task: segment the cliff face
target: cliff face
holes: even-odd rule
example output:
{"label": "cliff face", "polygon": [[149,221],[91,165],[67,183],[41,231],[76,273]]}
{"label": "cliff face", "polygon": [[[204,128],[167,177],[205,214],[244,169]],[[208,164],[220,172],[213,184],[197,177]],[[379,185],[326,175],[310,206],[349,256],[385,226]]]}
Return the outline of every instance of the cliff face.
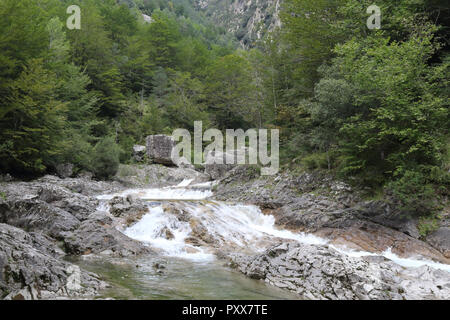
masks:
{"label": "cliff face", "polygon": [[253,46],[255,42],[263,37],[266,32],[280,25],[279,14],[281,0],[196,0],[197,9],[203,11],[212,20],[224,27],[230,32],[234,33],[243,47],[247,48]]}

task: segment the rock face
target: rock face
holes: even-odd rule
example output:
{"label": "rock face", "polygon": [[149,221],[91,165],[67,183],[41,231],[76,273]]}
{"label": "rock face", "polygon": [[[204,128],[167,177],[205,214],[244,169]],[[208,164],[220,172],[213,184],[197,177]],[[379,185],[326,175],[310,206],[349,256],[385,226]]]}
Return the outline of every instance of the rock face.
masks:
{"label": "rock face", "polygon": [[[284,243],[269,249],[262,254],[251,257],[240,255],[231,255],[232,264],[245,274],[255,279],[261,279],[275,286],[293,291],[305,298],[310,299],[357,300],[378,299],[450,299],[450,275],[446,272],[438,270],[433,271],[426,267],[414,270],[405,270],[401,267],[390,262],[379,259],[374,264],[372,256],[366,260],[348,257],[326,246],[317,246],[295,243]],[[426,278],[419,276],[423,274],[428,274]]]}
{"label": "rock face", "polygon": [[[94,195],[100,193],[109,193],[123,189],[117,182],[99,182],[81,178],[72,178],[62,179],[52,176],[46,176],[35,181],[2,183],[2,190],[5,196],[0,197],[0,298],[13,299],[49,299],[87,295],[93,298],[99,289],[105,286],[95,275],[85,272],[78,267],[63,260],[64,254],[80,255],[93,253],[119,257],[150,253],[149,249],[140,243],[127,237],[117,229],[124,220],[144,209],[140,203],[118,203],[114,211],[120,218],[115,217],[106,212],[96,212],[99,202]],[[65,253],[57,247],[56,243],[64,245]]]}
{"label": "rock face", "polygon": [[167,165],[171,166],[175,165],[171,157],[173,148],[175,147],[175,143],[174,139],[170,136],[164,135],[152,135],[147,137],[147,155],[150,161],[154,163]]}
{"label": "rock face", "polygon": [[61,260],[62,252],[46,237],[38,234],[28,233],[20,229],[4,224],[0,224],[0,298],[18,300],[47,299],[65,296],[78,296],[83,295],[94,296],[97,291],[107,285],[98,279],[94,274],[83,271],[77,266]]}
{"label": "rock face", "polygon": [[146,146],[136,145],[134,145],[132,154],[133,158],[136,162],[143,162],[145,158],[146,150]]}
{"label": "rock face", "polygon": [[262,38],[267,31],[271,30],[280,25],[279,13],[281,0],[197,0],[197,7],[218,24],[226,28],[228,32],[234,33],[243,47],[249,47],[253,46],[255,41]]}
{"label": "rock face", "polygon": [[446,258],[450,259],[450,228],[448,227],[442,227],[430,234],[427,238],[427,242],[444,254]]}

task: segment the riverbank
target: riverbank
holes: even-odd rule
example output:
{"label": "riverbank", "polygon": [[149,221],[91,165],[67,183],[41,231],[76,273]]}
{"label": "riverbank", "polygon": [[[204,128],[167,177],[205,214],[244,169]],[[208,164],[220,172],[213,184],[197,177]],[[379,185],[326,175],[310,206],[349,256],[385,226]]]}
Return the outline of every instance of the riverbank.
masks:
{"label": "riverbank", "polygon": [[[93,181],[89,176],[62,179],[50,175],[31,182],[1,182],[0,217],[0,297],[9,299],[156,298],[153,294],[142,294],[142,290],[151,290],[151,286],[162,286],[166,280],[180,273],[176,260],[203,263],[211,278],[186,273],[200,284],[195,297],[215,298],[211,286],[216,276],[219,289],[231,280],[228,298],[238,291],[236,298],[268,296],[282,298],[257,282],[262,280],[269,285],[293,292],[298,298],[315,299],[449,299],[450,272],[444,271],[448,258],[444,252],[412,236],[414,229],[411,224],[393,219],[393,215],[372,215],[365,210],[358,194],[346,185],[328,178],[305,174],[297,176],[285,173],[272,177],[260,177],[255,169],[239,167],[230,171],[217,183],[206,182],[209,177],[192,169],[170,168],[154,165],[122,166],[114,182]],[[123,288],[130,281],[128,289],[137,288],[138,294],[124,295],[116,294],[117,280],[109,276],[108,267],[120,274],[123,268],[127,269],[120,281]],[[173,266],[168,268],[160,264],[155,266],[150,262],[161,258]],[[249,282],[242,281],[232,268],[247,276]],[[253,286],[258,289],[256,295],[248,294]],[[411,268],[408,264],[419,263],[422,267]],[[247,283],[242,288],[236,283]]]}

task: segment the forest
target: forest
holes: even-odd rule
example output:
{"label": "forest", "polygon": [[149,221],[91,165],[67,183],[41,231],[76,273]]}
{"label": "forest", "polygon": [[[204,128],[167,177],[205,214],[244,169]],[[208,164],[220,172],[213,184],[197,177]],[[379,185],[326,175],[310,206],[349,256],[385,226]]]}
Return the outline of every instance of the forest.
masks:
{"label": "forest", "polygon": [[[278,128],[281,133],[281,163],[286,170],[324,170],[366,189],[371,196],[390,196],[407,211],[420,215],[434,215],[442,199],[448,197],[450,176],[449,95],[450,91],[449,6],[440,0],[377,0],[382,13],[381,30],[368,30],[366,23],[369,0],[283,0],[280,15],[281,27],[269,31],[249,48],[242,48],[235,36],[197,10],[193,0],[126,0],[0,0],[0,172],[27,179],[52,172],[57,164],[70,162],[80,171],[91,171],[100,179],[107,179],[114,175],[119,163],[130,163],[133,144],[143,144],[147,134],[170,134],[176,128],[193,129],[194,121],[203,121],[203,128]],[[71,5],[79,5],[81,9],[81,30],[68,30],[66,8]],[[146,21],[142,14],[150,16],[151,22]]]}

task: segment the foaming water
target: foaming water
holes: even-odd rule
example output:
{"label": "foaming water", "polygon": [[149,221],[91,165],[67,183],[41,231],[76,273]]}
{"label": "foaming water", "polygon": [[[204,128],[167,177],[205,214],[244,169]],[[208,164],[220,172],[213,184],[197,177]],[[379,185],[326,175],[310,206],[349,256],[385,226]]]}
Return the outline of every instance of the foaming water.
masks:
{"label": "foaming water", "polygon": [[[185,180],[176,186],[157,189],[134,189],[111,195],[106,195],[98,197],[101,201],[99,210],[108,211],[109,207],[106,201],[117,196],[125,197],[130,195],[149,201],[149,212],[136,224],[126,229],[124,233],[131,238],[148,244],[154,248],[161,249],[161,253],[167,256],[206,262],[214,260],[214,248],[229,248],[254,252],[260,252],[283,239],[311,245],[328,245],[339,252],[350,257],[359,258],[366,256],[382,256],[406,268],[415,268],[426,266],[450,272],[450,265],[443,264],[415,257],[407,258],[401,258],[388,249],[381,253],[376,253],[354,250],[329,244],[328,240],[310,234],[296,233],[286,230],[279,230],[275,225],[275,217],[268,215],[264,215],[258,207],[252,205],[232,204],[205,200],[212,196],[211,183],[192,184],[193,180]],[[169,210],[165,213],[164,204],[169,202],[178,210],[188,215],[189,219],[181,219],[175,214]],[[194,245],[190,243],[193,236],[201,239],[202,245]],[[159,200],[164,202],[154,206],[150,205],[150,200]]]}
{"label": "foaming water", "polygon": [[[145,215],[138,223],[125,230],[125,234],[131,238],[152,245],[152,247],[160,249],[168,256],[172,256],[182,258],[186,258],[199,261],[207,261],[214,260],[214,255],[206,252],[201,248],[186,244],[185,240],[192,231],[188,223],[179,221],[176,216],[164,212],[162,205],[154,208],[150,208],[150,213]],[[170,236],[167,235],[170,231]]]}
{"label": "foaming water", "polygon": [[140,198],[146,200],[201,200],[206,199],[212,196],[213,194],[211,190],[191,189],[180,187],[170,187],[158,189],[130,189],[119,193],[106,195],[103,195],[96,197],[100,200],[110,200],[116,197],[123,197],[132,196]]}
{"label": "foaming water", "polygon": [[[263,215],[256,206],[232,205],[215,202],[201,202],[197,203],[183,202],[176,205],[190,215],[190,222],[180,221],[175,214],[164,212],[163,206],[155,207],[136,224],[125,230],[125,234],[131,238],[150,244],[154,247],[162,249],[164,253],[170,256],[188,258],[198,260],[211,260],[214,256],[207,250],[187,244],[186,241],[193,233],[198,236],[204,229],[211,244],[216,247],[227,247],[250,250],[258,252],[266,249],[268,244],[273,244],[280,239],[287,239],[309,244],[326,244],[325,240],[312,235],[294,233],[275,229],[275,217]],[[198,229],[194,232],[193,228]]]}
{"label": "foaming water", "polygon": [[177,185],[177,187],[186,187],[190,185],[194,180],[195,179],[184,179],[182,182]]}
{"label": "foaming water", "polygon": [[450,272],[450,265],[446,264],[438,263],[431,261],[427,260],[423,260],[411,258],[402,258],[393,253],[392,252],[390,248],[381,254],[385,257],[404,267],[411,268],[416,268],[420,267],[427,266],[431,267],[435,269],[439,269],[445,271]]}

